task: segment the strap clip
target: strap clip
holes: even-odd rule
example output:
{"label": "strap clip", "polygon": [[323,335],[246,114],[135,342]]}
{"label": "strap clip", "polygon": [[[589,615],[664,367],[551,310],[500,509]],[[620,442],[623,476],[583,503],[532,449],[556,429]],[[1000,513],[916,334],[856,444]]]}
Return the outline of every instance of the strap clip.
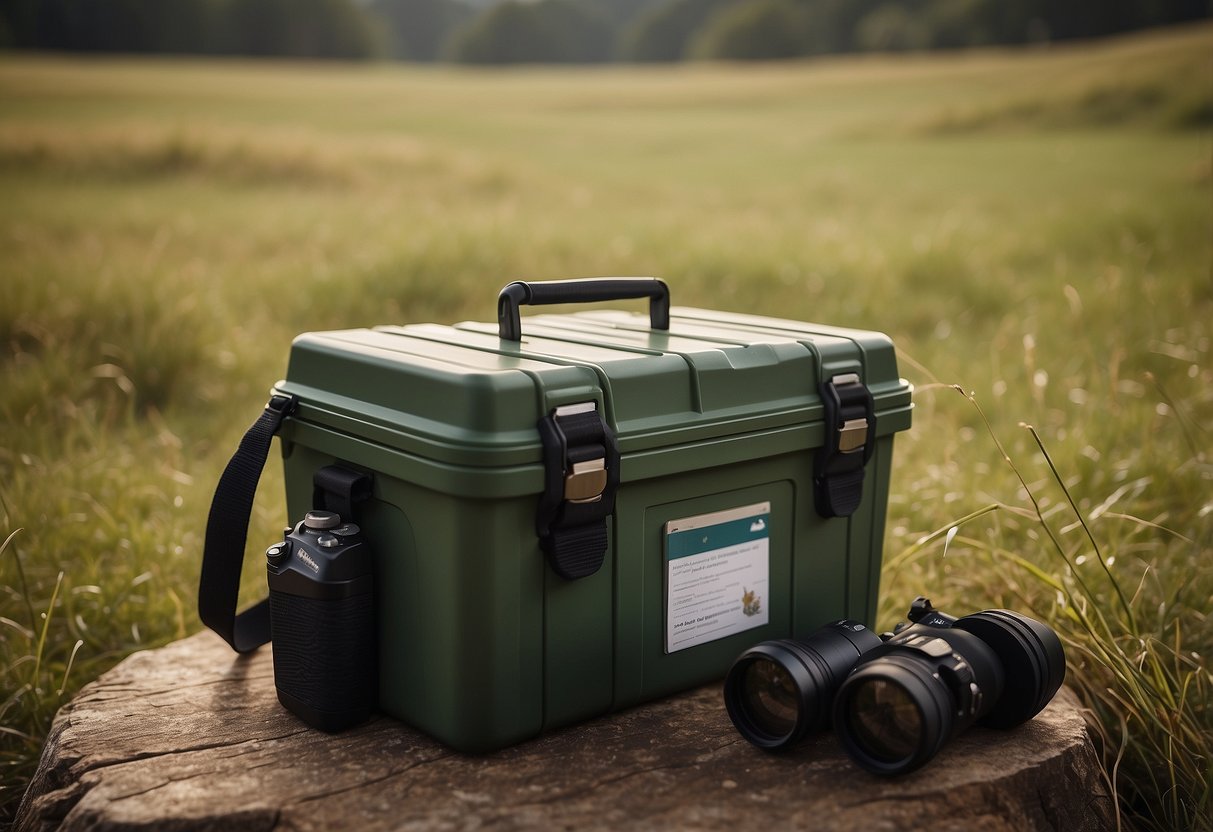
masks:
{"label": "strap clip", "polygon": [[820,391],[824,412],[825,433],[822,446],[815,457],[814,466],[815,502],[818,513],[824,517],[849,516],[856,511],[862,498],[864,468],[875,450],[875,424],[874,403],[870,392],[857,373],[842,373],[834,376],[822,383]]}
{"label": "strap clip", "polygon": [[266,410],[281,414],[283,417],[291,415],[297,408],[299,401],[298,396],[291,394],[284,394],[276,393],[271,396],[266,405]]}
{"label": "strap clip", "polygon": [[338,464],[321,467],[313,475],[313,508],[335,512],[347,523],[356,521],[357,505],[371,497],[373,492],[373,475]]}
{"label": "strap clip", "polygon": [[607,528],[619,482],[619,455],[613,433],[602,418],[595,401],[558,406],[538,424],[543,451],[545,486],[536,515],[536,530],[541,546],[555,572],[566,579],[587,577],[600,570],[608,545]]}

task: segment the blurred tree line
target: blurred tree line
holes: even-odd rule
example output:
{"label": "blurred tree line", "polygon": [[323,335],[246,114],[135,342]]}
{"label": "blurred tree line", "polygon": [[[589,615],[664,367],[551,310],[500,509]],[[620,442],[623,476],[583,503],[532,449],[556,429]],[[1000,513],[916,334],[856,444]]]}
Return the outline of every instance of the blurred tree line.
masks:
{"label": "blurred tree line", "polygon": [[338,58],[361,58],[377,53],[379,30],[361,7],[346,0],[0,0],[0,44],[20,48],[94,52],[167,53]]}
{"label": "blurred tree line", "polygon": [[584,63],[617,60],[649,62],[694,59],[770,60],[831,53],[941,49],[1086,38],[1208,17],[1213,10],[1212,0],[0,0],[0,47],[99,52],[147,52],[358,59],[383,56],[416,61],[448,60],[490,64],[529,62]]}

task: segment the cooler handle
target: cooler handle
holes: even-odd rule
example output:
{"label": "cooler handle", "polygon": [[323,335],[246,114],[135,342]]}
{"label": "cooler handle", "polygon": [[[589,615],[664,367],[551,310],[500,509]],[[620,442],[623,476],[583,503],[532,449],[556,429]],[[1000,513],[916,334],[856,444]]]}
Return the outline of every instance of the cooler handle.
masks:
{"label": "cooler handle", "polygon": [[598,278],[537,282],[517,281],[509,284],[499,293],[498,304],[499,336],[502,340],[518,341],[522,339],[520,309],[521,304],[538,305],[569,303],[588,303],[623,299],[650,298],[650,326],[655,330],[669,331],[670,299],[668,285],[660,279],[648,277]]}

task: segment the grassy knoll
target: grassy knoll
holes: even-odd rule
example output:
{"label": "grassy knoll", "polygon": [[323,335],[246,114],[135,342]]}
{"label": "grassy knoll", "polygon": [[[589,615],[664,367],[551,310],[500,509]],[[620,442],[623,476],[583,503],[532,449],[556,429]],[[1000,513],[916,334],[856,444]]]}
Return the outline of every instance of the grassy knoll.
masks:
{"label": "grassy knoll", "polygon": [[[891,624],[920,590],[956,611],[1008,605],[1051,621],[1065,636],[1072,668],[1124,806],[1158,828],[1207,826],[1212,805],[1213,693],[1208,664],[1213,643],[1213,353],[1213,27],[1199,27],[1082,47],[900,59],[854,59],[753,67],[482,71],[224,62],[0,57],[0,541],[12,536],[0,555],[0,807],[17,799],[57,706],[83,683],[129,653],[197,630],[193,599],[206,509],[225,458],[283,370],[291,337],[303,330],[402,322],[492,319],[496,290],[510,279],[653,273],[670,281],[675,302],[885,330],[897,340],[904,374],[918,385],[916,426],[898,442],[880,624]],[[282,528],[280,472],[270,470],[250,537],[269,540]],[[249,593],[263,581],[249,563]]]}

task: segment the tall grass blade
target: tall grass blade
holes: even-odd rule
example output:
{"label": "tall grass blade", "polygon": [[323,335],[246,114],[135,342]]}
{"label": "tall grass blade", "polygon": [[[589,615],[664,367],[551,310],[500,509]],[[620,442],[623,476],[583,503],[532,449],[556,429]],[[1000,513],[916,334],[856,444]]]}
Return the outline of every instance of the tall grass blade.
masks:
{"label": "tall grass blade", "polygon": [[64,577],[64,573],[61,569],[58,574],[42,624],[41,630],[34,656],[34,667],[32,675],[32,681],[36,692],[40,692],[40,670],[44,654],[47,636],[58,596]]}
{"label": "tall grass blade", "polygon": [[1119,582],[1112,573],[1107,561],[1086,520],[1084,515],[1075,502],[1069,488],[1066,485],[1045,445],[1034,426],[1021,422],[1021,427],[1025,428],[1031,435],[1042,454],[1056,482],[1060,487],[1091,545],[1104,572],[1115,591],[1128,620],[1129,632],[1135,636],[1138,632],[1136,619],[1131,606],[1124,594]]}
{"label": "tall grass blade", "polygon": [[[14,559],[21,587],[21,594],[25,603],[30,621],[30,628],[32,632],[37,630],[38,622],[33,607],[23,567],[19,553],[14,549]],[[18,534],[23,531],[23,528],[15,528],[0,546],[0,555],[1,557]]]}

